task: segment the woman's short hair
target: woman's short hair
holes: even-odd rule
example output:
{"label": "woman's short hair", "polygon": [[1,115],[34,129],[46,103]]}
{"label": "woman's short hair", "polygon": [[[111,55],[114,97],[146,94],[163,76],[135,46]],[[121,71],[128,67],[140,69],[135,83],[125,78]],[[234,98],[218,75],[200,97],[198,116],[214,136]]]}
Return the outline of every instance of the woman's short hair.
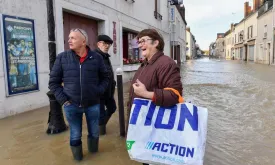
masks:
{"label": "woman's short hair", "polygon": [[137,39],[141,38],[145,36],[147,36],[153,39],[154,40],[158,40],[159,42],[158,46],[156,47],[159,51],[163,51],[164,49],[164,44],[165,46],[163,38],[159,32],[158,34],[158,31],[154,29],[146,29],[142,30],[137,36]]}

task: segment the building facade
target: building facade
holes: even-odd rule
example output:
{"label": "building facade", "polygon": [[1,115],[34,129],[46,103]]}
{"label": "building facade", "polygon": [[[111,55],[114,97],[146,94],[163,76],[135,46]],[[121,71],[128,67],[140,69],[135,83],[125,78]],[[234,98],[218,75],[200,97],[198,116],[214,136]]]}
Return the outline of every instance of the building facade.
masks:
{"label": "building facade", "polygon": [[258,27],[257,46],[257,52],[256,61],[257,63],[268,64],[274,64],[275,62],[275,58],[273,54],[273,42],[272,44],[273,38],[273,26],[272,22],[273,16],[272,18],[273,12],[272,14],[273,5],[273,1],[269,0],[271,1],[266,1],[260,8],[258,12]]}
{"label": "building facade", "polygon": [[256,11],[247,11],[250,12],[245,18],[244,23],[244,53],[243,60],[248,61],[252,61],[253,63],[256,59],[256,53],[255,53],[257,48],[255,47],[257,46],[256,41],[258,31],[257,26],[258,28],[257,19],[258,13],[256,9],[254,10]]}
{"label": "building facade", "polygon": [[241,21],[241,22],[236,25],[235,26],[234,35],[233,33],[234,41],[234,47],[235,51],[234,49],[235,54],[234,55],[234,59],[238,59],[239,60],[243,59],[244,55],[244,43],[243,45],[244,41],[244,20]]}
{"label": "building facade", "polygon": [[231,26],[230,30],[228,30],[225,34],[224,41],[225,39],[225,59],[228,60],[232,59],[232,58],[234,54],[234,40],[233,33],[232,33],[234,29],[234,25],[232,23]]}
{"label": "building facade", "polygon": [[215,47],[214,57],[221,59],[225,59],[226,55],[225,48],[226,48],[225,43],[225,39],[224,35],[226,34],[222,33],[218,33],[217,36]]}
{"label": "building facade", "polygon": [[170,20],[170,26],[171,36],[170,34],[171,41],[171,45],[170,52],[171,56],[175,61],[175,62],[179,64],[179,65],[185,61],[186,61],[186,26],[187,24],[185,18],[185,7],[174,6],[170,6],[169,10],[170,16],[174,15],[171,13],[174,11],[178,11],[175,13],[175,17],[173,18],[170,17],[169,22]]}
{"label": "building facade", "polygon": [[187,40],[186,47],[186,58],[189,59],[193,59],[195,57],[196,53],[196,41],[194,36],[191,32],[190,27],[187,27],[186,30],[186,42]]}
{"label": "building facade", "polygon": [[[168,1],[156,0],[149,1],[145,0],[134,1],[130,0],[119,0],[115,1],[103,0],[84,0],[80,1],[72,0],[54,0],[54,9],[56,48],[57,54],[69,48],[67,42],[70,29],[75,28],[81,28],[87,31],[89,38],[89,45],[93,50],[96,46],[96,36],[100,34],[105,34],[110,36],[115,41],[110,49],[111,60],[114,70],[121,67],[123,71],[123,81],[126,82],[130,80],[139,66],[141,57],[137,44],[135,36],[142,30],[148,28],[154,28],[163,36],[165,44],[164,53],[172,58],[179,63],[185,60],[186,32],[185,9],[177,7],[171,13],[171,7]],[[17,69],[12,63],[7,67],[6,61],[15,61],[15,59],[21,57],[3,58],[7,56],[5,50],[15,49],[7,42],[8,47],[4,50],[6,39],[3,34],[3,31],[11,31],[12,27],[7,26],[0,34],[2,38],[0,62],[0,85],[1,89],[7,89],[0,91],[0,118],[12,115],[45,106],[49,104],[48,98],[46,94],[48,91],[49,68],[48,33],[46,0],[31,0],[27,2],[18,0],[1,0],[0,14],[14,16],[15,19],[19,17],[25,18],[33,20],[33,31],[35,38],[31,44],[36,48],[36,58],[28,56],[21,59],[20,69],[28,67],[20,78],[22,81],[28,77],[32,77],[28,83],[19,85],[31,84],[37,82],[37,90],[31,90],[20,93],[9,95],[7,86],[14,87],[17,85],[15,78],[18,73]],[[36,71],[30,62],[28,66],[24,62],[30,59],[35,59],[33,63],[38,67]],[[176,48],[175,54],[171,55],[171,46]],[[173,30],[171,27],[171,22],[172,16],[175,21]],[[23,20],[19,23],[27,26],[28,21]],[[178,37],[172,38],[172,33]],[[14,35],[10,35],[8,39],[14,37]],[[38,75],[36,79],[31,75]],[[9,21],[9,18],[1,22]],[[12,41],[12,43],[18,43],[18,41]],[[19,34],[18,37],[25,37]],[[32,36],[28,39],[33,39]],[[17,44],[20,49],[20,44]],[[26,46],[26,49],[31,47]],[[20,90],[21,87],[17,86]]]}
{"label": "building facade", "polygon": [[216,44],[217,43],[213,42],[209,45],[209,56],[210,58],[214,57]]}
{"label": "building facade", "polygon": [[232,38],[232,42],[234,45],[234,50],[231,51],[231,57],[234,57],[234,59],[249,61],[266,64],[274,64],[275,59],[274,56],[274,46],[275,34],[274,21],[275,23],[274,16],[274,11],[273,7],[274,3],[273,0],[253,0],[253,8],[249,5],[249,1],[244,3],[244,18],[237,24],[230,28],[231,30],[231,38],[230,36],[230,32],[227,32],[225,37],[226,51],[226,56],[228,60],[231,45],[229,40]]}

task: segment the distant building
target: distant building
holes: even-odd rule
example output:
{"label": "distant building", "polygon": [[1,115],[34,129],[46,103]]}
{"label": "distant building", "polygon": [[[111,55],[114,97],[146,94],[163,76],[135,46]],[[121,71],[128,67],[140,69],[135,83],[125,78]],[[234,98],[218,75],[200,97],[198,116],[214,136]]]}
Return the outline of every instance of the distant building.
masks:
{"label": "distant building", "polygon": [[219,58],[225,59],[225,40],[224,35],[226,34],[222,33],[218,33],[217,36],[216,43],[215,41],[216,45],[215,50],[214,57]]}
{"label": "distant building", "polygon": [[191,59],[195,57],[196,55],[196,41],[194,36],[191,32],[190,27],[187,27],[186,30],[186,39],[187,43],[186,48],[186,55],[187,59]]}
{"label": "distant building", "polygon": [[225,34],[225,58],[228,60],[233,59],[234,55],[234,37],[233,33],[234,29],[234,25],[232,23],[230,29],[231,30],[228,30]]}
{"label": "distant building", "polygon": [[275,64],[274,50],[275,42],[274,44],[275,36],[275,12],[273,7],[274,3],[273,0],[253,0],[253,8],[249,5],[249,1],[244,3],[244,18],[238,23],[232,26],[232,24],[230,30],[225,33],[225,45],[226,59],[232,58],[247,61],[249,61],[266,64]]}

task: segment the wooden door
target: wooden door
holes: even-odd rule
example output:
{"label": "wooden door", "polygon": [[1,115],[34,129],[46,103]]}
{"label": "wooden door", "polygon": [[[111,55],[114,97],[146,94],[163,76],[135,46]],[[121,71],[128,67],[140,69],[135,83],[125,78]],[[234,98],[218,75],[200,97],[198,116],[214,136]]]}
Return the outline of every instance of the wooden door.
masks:
{"label": "wooden door", "polygon": [[71,29],[75,28],[79,28],[84,30],[87,32],[88,36],[88,45],[92,50],[96,48],[96,44],[98,33],[98,24],[96,20],[91,19],[84,17],[72,14],[67,12],[63,12],[63,19],[64,37],[64,49],[67,50],[69,49],[68,41],[68,37]]}

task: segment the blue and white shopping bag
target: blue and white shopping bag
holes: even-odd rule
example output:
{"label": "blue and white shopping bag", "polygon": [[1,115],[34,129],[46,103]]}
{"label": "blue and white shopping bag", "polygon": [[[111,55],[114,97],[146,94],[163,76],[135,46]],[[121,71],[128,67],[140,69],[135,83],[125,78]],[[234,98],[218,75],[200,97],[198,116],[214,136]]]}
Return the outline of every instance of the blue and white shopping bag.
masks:
{"label": "blue and white shopping bag", "polygon": [[178,165],[203,165],[206,141],[208,112],[206,108],[198,107],[190,103],[180,103],[170,107],[164,107],[156,106],[152,101],[144,99],[134,99],[131,111],[127,137],[127,147],[130,158],[139,162],[155,164]]}

